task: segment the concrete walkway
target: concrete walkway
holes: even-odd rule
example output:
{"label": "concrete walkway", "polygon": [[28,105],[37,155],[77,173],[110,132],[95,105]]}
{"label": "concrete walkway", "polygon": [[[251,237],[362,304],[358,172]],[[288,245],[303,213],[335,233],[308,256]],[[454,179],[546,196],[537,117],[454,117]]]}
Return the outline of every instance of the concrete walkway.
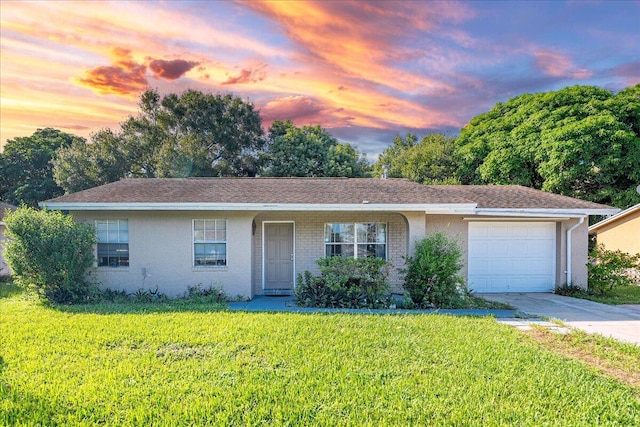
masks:
{"label": "concrete walkway", "polygon": [[230,310],[234,310],[258,312],[287,312],[310,313],[348,313],[371,314],[417,314],[434,313],[473,316],[493,316],[497,318],[514,318],[520,315],[517,310],[471,309],[435,309],[417,310],[395,309],[352,309],[300,307],[295,304],[294,297],[290,296],[255,296],[251,301],[231,302],[228,305]]}
{"label": "concrete walkway", "polygon": [[577,298],[567,297],[549,293],[502,293],[500,294],[483,294],[482,297],[488,300],[506,303],[529,315],[537,315],[559,320],[570,327],[583,330],[588,333],[596,333],[623,341],[640,345],[640,310],[635,306],[617,306],[607,305]]}

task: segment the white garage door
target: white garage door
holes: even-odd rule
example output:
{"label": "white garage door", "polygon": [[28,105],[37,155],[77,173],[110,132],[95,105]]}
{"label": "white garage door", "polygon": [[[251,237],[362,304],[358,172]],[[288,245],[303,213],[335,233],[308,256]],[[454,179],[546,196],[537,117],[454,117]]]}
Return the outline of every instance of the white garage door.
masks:
{"label": "white garage door", "polygon": [[548,292],[554,290],[555,280],[555,249],[556,245],[555,232],[555,223],[539,222],[470,222],[469,229],[468,273],[469,288],[478,293],[499,292]]}

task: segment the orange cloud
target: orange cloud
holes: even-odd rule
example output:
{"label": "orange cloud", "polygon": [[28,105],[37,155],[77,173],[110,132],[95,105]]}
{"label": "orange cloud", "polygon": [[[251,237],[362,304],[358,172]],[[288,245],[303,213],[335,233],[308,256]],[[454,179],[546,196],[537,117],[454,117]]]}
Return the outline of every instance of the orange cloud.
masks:
{"label": "orange cloud", "polygon": [[259,81],[263,81],[266,77],[266,64],[261,64],[254,67],[241,69],[240,75],[234,76],[229,76],[226,80],[221,83],[221,85],[243,84],[246,83],[255,83]]}
{"label": "orange cloud", "polygon": [[591,77],[594,74],[589,70],[585,68],[580,68],[574,65],[568,57],[559,53],[553,52],[546,50],[538,50],[533,52],[536,67],[546,74],[555,77],[562,77],[579,79],[583,79]]}
{"label": "orange cloud", "polygon": [[110,51],[110,55],[114,62],[112,66],[100,66],[87,70],[84,77],[72,79],[75,83],[89,88],[102,95],[114,94],[127,96],[136,95],[148,86],[148,81],[146,75],[146,65],[135,62],[132,57],[130,50],[118,47],[113,47]]}
{"label": "orange cloud", "polygon": [[163,79],[171,81],[179,78],[196,66],[200,65],[200,63],[178,59],[172,60],[152,59],[149,64],[149,69],[153,72],[155,77],[163,78]]}
{"label": "orange cloud", "polygon": [[304,61],[318,67],[332,68],[352,78],[363,79],[375,84],[405,92],[418,93],[453,92],[454,88],[443,81],[403,70],[400,65],[402,61],[424,53],[402,46],[402,41],[407,39],[407,29],[426,31],[435,31],[446,23],[463,21],[471,17],[471,12],[464,6],[456,3],[434,2],[428,8],[419,2],[374,3],[357,1],[345,2],[264,2],[248,1],[246,6],[279,23],[289,38],[300,46],[299,55],[305,56]]}

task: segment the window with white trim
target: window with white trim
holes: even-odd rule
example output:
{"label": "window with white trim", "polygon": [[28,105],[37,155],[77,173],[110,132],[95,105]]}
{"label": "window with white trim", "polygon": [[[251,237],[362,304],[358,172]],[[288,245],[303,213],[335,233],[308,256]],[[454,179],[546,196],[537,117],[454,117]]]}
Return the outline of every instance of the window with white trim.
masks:
{"label": "window with white trim", "polygon": [[129,267],[129,233],[128,220],[95,220],[97,244],[97,265],[100,267]]}
{"label": "window with white trim", "polygon": [[387,223],[327,223],[325,226],[325,256],[339,256],[360,258],[365,257],[375,257],[386,259],[387,245]]}
{"label": "window with white trim", "polygon": [[214,219],[212,220],[193,220],[194,266],[198,267],[219,266],[227,266],[227,221],[222,219]]}

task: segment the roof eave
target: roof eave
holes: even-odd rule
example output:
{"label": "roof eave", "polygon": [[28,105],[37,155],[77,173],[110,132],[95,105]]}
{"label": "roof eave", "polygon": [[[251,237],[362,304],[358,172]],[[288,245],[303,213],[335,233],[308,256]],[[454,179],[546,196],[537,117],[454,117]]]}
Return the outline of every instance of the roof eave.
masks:
{"label": "roof eave", "polygon": [[604,208],[592,209],[578,209],[574,208],[570,209],[551,209],[547,208],[531,209],[511,209],[489,208],[478,208],[476,211],[476,215],[481,216],[494,216],[523,217],[549,217],[547,218],[562,217],[577,218],[592,215],[610,215],[619,211],[619,209],[608,209]]}
{"label": "roof eave", "polygon": [[619,220],[640,210],[640,204],[638,204],[626,209],[622,211],[618,210],[618,213],[597,223],[589,227],[589,231],[596,231],[604,226]]}
{"label": "roof eave", "polygon": [[418,211],[428,213],[444,213],[467,214],[475,212],[476,204],[378,204],[365,202],[358,204],[306,204],[268,203],[129,203],[121,203],[105,202],[101,203],[85,202],[43,202],[39,205],[49,209],[73,211],[120,211],[124,210],[139,211],[209,211],[213,210],[220,211]]}

